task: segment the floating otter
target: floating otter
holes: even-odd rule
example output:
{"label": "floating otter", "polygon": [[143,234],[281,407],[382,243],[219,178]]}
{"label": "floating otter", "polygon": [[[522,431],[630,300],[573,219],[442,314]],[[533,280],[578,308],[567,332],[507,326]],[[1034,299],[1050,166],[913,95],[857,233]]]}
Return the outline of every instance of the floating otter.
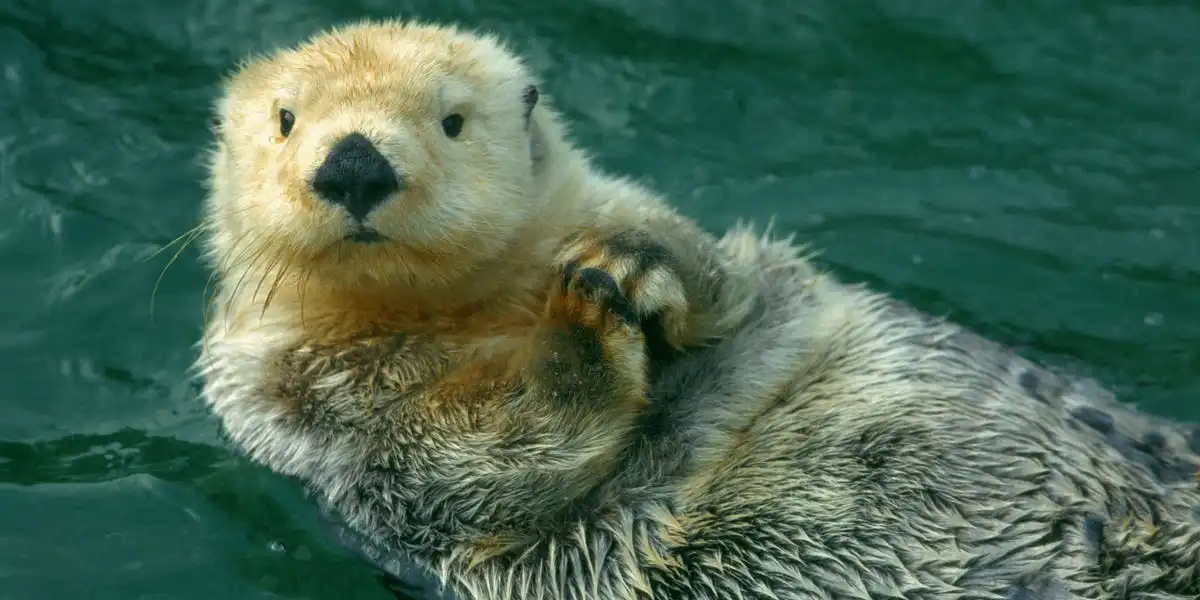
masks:
{"label": "floating otter", "polygon": [[369,559],[399,579],[408,560],[463,599],[1023,599],[1120,598],[1193,599],[1200,595],[1200,428],[1139,415],[1093,383],[1052,373],[960,328],[818,271],[789,241],[772,241],[739,227],[717,240],[673,212],[654,192],[600,172],[571,144],[531,74],[494,38],[434,25],[388,21],[347,25],[243,65],[225,86],[203,230],[218,289],[199,362],[205,399],[233,441],[250,459],[304,483]]}

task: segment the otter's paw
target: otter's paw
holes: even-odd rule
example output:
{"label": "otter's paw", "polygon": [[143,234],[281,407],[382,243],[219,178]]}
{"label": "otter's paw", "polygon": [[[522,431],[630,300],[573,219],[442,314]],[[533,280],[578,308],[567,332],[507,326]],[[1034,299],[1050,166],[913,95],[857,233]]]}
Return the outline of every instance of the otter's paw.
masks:
{"label": "otter's paw", "polygon": [[591,232],[577,233],[567,239],[556,260],[557,267],[564,271],[598,270],[607,274],[609,279],[616,285],[632,316],[632,321],[640,325],[647,317],[660,316],[666,341],[676,347],[681,346],[685,338],[689,309],[688,297],[682,280],[677,273],[671,254],[644,232],[629,232],[603,237]]}
{"label": "otter's paw", "polygon": [[[599,268],[583,266],[573,261],[562,266],[556,277],[546,305],[546,315],[554,322],[565,327],[571,334],[560,339],[576,345],[568,352],[586,360],[597,358],[606,366],[615,392],[630,403],[626,406],[642,406],[647,400],[647,362],[646,338],[632,303],[622,292],[616,280],[607,272]],[[596,357],[597,342],[601,355]]]}
{"label": "otter's paw", "polygon": [[617,282],[606,271],[592,267],[584,267],[574,262],[564,265],[558,274],[557,290],[552,291],[548,303],[548,312],[563,319],[569,324],[586,327],[601,335],[609,334],[618,330],[629,330],[638,328],[638,318],[630,301],[622,292]]}

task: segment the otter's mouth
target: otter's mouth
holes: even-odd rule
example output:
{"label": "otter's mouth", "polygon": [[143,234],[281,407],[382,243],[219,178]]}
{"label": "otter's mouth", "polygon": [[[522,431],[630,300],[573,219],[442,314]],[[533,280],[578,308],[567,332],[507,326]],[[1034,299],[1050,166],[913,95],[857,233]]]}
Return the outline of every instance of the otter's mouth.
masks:
{"label": "otter's mouth", "polygon": [[377,230],[366,227],[362,227],[344,236],[343,240],[356,243],[371,244],[382,242],[387,238],[381,234]]}

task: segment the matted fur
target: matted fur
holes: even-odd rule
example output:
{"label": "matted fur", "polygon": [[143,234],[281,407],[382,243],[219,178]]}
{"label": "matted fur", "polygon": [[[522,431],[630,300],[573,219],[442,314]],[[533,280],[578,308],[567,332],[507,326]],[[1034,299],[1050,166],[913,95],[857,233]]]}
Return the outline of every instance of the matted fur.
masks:
{"label": "matted fur", "polygon": [[[421,100],[373,110],[366,85],[327,127],[372,122],[391,161],[415,155],[386,131],[400,122],[431,153],[413,164],[442,164],[435,175],[417,169],[417,202],[388,208],[381,226],[404,232],[406,209],[425,221],[418,247],[389,249],[436,257],[435,266],[358,248],[354,259],[327,264],[312,240],[337,233],[340,221],[303,191],[303,175],[320,155],[260,144],[282,80],[287,94],[305,85],[305,59],[314,51],[346,74],[389,68],[377,53],[357,64],[346,48],[400,50],[400,56],[433,56],[412,86],[438,86],[439,59],[469,74],[457,94],[483,93],[494,114],[520,115],[518,97],[503,98],[533,79],[494,41],[440,28],[383,24],[338,30],[295,52],[249,64],[221,104],[226,130],[214,158],[214,190],[209,203],[209,247],[216,273],[217,300],[200,361],[205,399],[233,441],[251,459],[304,483],[373,562],[403,579],[410,562],[463,599],[1035,599],[1195,599],[1200,592],[1199,428],[1156,420],[1126,408],[1094,383],[1052,373],[966,331],[818,271],[789,241],[771,241],[740,227],[714,242],[649,192],[598,172],[564,140],[549,107],[538,105],[532,136],[546,157],[526,176],[506,171],[503,186],[473,175],[472,165],[503,169],[533,161],[533,152],[500,164],[441,149],[420,123],[440,118]],[[665,307],[686,315],[663,330],[685,352],[645,352],[635,332],[589,324],[604,352],[585,356],[578,340],[543,336],[543,279],[564,247],[574,259],[609,271],[644,316]],[[487,257],[442,239],[450,222],[472,222],[472,208],[519,200],[539,208],[471,229],[490,250],[519,247],[503,273],[478,268]],[[268,259],[235,267],[232,227],[284,236],[245,238]],[[530,141],[513,120],[496,147],[520,147]],[[272,301],[239,286],[246,273],[270,284]],[[430,50],[448,44],[480,65]],[[470,305],[454,294],[487,294],[491,303]],[[267,186],[263,169],[283,177]]]}
{"label": "matted fur", "polygon": [[[671,364],[652,394],[660,416],[627,451],[622,471],[600,484],[585,511],[521,553],[469,567],[461,557],[444,556],[430,565],[465,598],[679,598],[1013,600],[1129,599],[1184,600],[1200,595],[1200,428],[1139,414],[1090,380],[1056,374],[962,328],[817,271],[787,240],[773,242],[740,228],[727,234],[721,245],[759,272],[755,310],[728,340]],[[421,586],[408,555],[351,533],[347,540],[384,568]],[[389,517],[376,517],[365,530],[388,523]]]}

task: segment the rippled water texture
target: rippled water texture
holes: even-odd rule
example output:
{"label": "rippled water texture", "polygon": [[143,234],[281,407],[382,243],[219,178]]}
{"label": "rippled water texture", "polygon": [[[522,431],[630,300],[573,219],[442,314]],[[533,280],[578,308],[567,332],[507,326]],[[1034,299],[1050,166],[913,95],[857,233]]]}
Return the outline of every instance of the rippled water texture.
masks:
{"label": "rippled water texture", "polygon": [[197,0],[175,3],[141,0],[0,0],[0,280],[0,394],[0,599],[388,598],[363,568],[327,542],[309,506],[291,485],[231,457],[185,376],[200,332],[204,274],[190,249],[166,272],[151,315],[150,292],[170,253],[146,257],[195,224],[201,195],[199,154],[207,139],[207,110],[220,76],[244,53],[294,41],[324,26],[362,16],[410,15],[487,27],[505,35],[544,75],[547,90],[573,121],[575,136],[609,168],[645,176],[711,229],[720,229],[740,218],[775,222],[824,251],[823,260],[848,279],[865,281],[1035,355],[1094,374],[1151,412],[1200,419],[1200,10],[1195,2],[1004,2],[915,0],[699,3],[688,0],[291,0]]}

